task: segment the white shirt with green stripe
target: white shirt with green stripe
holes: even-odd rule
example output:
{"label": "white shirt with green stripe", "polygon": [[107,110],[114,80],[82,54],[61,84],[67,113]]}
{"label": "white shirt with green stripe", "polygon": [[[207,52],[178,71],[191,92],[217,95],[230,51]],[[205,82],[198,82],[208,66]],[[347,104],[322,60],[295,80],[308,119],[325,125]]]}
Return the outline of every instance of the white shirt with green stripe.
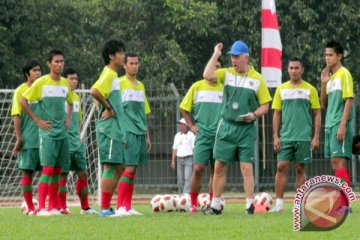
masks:
{"label": "white shirt with green stripe", "polygon": [[294,85],[289,81],[286,82],[277,87],[272,104],[272,109],[281,111],[281,120],[280,139],[283,141],[311,141],[312,137],[313,125],[312,110],[320,109],[319,99],[317,90],[308,82],[301,80],[300,84]]}
{"label": "white shirt with green stripe", "polygon": [[43,120],[47,121],[51,121],[51,128],[48,132],[40,128],[39,133],[40,138],[59,139],[63,139],[67,137],[67,131],[65,127],[65,123],[67,114],[66,110],[63,108],[66,102],[72,105],[73,101],[70,86],[68,82],[65,78],[61,77],[59,81],[56,81],[51,78],[50,75],[45,75],[35,81],[32,85],[23,95],[24,98],[31,102],[39,101],[40,109],[38,117]]}
{"label": "white shirt with green stripe", "polygon": [[192,116],[199,130],[199,133],[203,134],[204,136],[213,137],[216,135],[216,131],[222,107],[223,94],[224,88],[223,84],[219,83],[215,83],[215,85],[211,85],[206,82],[206,80],[200,80],[193,84],[190,88],[180,104],[180,108],[192,114]]}
{"label": "white shirt with green stripe", "polygon": [[120,89],[122,97],[122,100],[124,108],[125,118],[124,127],[126,132],[130,132],[136,135],[145,135],[147,128],[147,122],[146,115],[151,113],[150,107],[145,93],[145,89],[144,85],[140,81],[136,80],[136,86],[126,76],[120,77]]}
{"label": "white shirt with green stripe", "polygon": [[[353,84],[353,80],[352,76],[349,71],[345,67],[341,66],[331,77],[329,81],[327,82],[326,87],[326,92],[328,96],[327,105],[327,109],[325,123],[325,127],[331,127],[341,122],[344,110],[345,104],[345,100],[349,98],[354,98]],[[354,116],[354,111],[352,108],[348,121],[350,121]]]}
{"label": "white shirt with green stripe", "polygon": [[224,84],[223,106],[222,108],[221,117],[226,120],[234,122],[240,115],[244,115],[250,112],[253,112],[261,105],[271,101],[271,97],[267,87],[264,79],[262,75],[255,70],[251,65],[249,71],[245,74],[241,74],[235,71],[234,67],[228,68],[224,68],[216,70],[215,73],[218,82]]}
{"label": "white shirt with green stripe", "polygon": [[[13,96],[11,112],[11,116],[19,116],[21,121],[21,135],[23,143],[21,148],[23,149],[39,148],[39,128],[31,118],[23,111],[21,106],[20,101],[24,93],[30,88],[27,83],[23,83],[16,89]],[[35,115],[39,116],[39,112],[40,108],[38,101],[32,102],[29,101],[28,103],[31,109]]]}
{"label": "white shirt with green stripe", "polygon": [[121,96],[119,84],[119,80],[117,72],[106,66],[105,66],[99,78],[91,88],[97,89],[102,96],[108,101],[111,106],[115,116],[105,120],[100,117],[105,109],[105,108],[101,103],[99,109],[99,116],[98,120],[96,124],[96,131],[100,132],[111,139],[122,142],[126,142],[126,136],[125,131],[123,126],[125,121],[124,120],[124,111]]}

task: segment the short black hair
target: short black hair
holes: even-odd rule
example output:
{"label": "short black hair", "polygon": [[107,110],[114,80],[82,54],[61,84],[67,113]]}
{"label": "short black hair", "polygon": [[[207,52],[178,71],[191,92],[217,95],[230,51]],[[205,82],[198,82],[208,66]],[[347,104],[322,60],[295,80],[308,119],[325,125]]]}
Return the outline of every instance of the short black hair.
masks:
{"label": "short black hair", "polygon": [[31,60],[27,60],[24,64],[22,68],[22,72],[25,78],[26,81],[27,79],[30,74],[30,70],[34,68],[35,67],[40,66],[40,65],[39,61],[38,61],[34,59],[29,59]]}
{"label": "short black hair", "polygon": [[126,52],[125,59],[125,64],[126,64],[129,57],[138,57],[138,54],[135,52],[128,52],[127,54]]}
{"label": "short black hair", "polygon": [[292,57],[291,59],[290,57],[289,63],[292,62],[299,62],[302,68],[303,66],[304,68],[304,65],[302,61],[299,57]]}
{"label": "short black hair", "polygon": [[76,74],[78,73],[74,70],[76,69],[70,68],[66,68],[63,73],[63,77],[67,78],[69,74],[70,75],[72,74]]}
{"label": "short black hair", "polygon": [[339,54],[343,55],[344,54],[344,50],[342,46],[339,42],[333,41],[331,41],[326,44],[326,48],[330,48],[333,49],[336,54]]}
{"label": "short black hair", "polygon": [[125,50],[125,45],[123,41],[121,40],[109,39],[104,45],[102,51],[102,55],[105,65],[108,65],[110,62],[110,55],[114,55],[118,52],[124,52]]}
{"label": "short black hair", "polygon": [[61,50],[57,49],[53,49],[49,51],[47,55],[47,61],[50,62],[51,62],[54,56],[58,56],[59,55],[64,56],[64,54]]}

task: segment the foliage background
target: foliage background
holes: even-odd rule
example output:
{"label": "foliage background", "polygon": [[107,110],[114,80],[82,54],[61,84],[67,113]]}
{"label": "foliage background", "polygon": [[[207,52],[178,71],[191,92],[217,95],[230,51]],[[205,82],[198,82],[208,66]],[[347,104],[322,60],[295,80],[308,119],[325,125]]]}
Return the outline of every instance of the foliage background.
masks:
{"label": "foliage background", "polygon": [[[103,66],[100,53],[103,43],[110,38],[118,37],[124,40],[128,51],[135,51],[140,54],[142,67],[139,77],[149,89],[161,89],[172,81],[180,89],[186,89],[196,80],[201,79],[203,69],[212,52],[214,44],[223,41],[226,51],[235,39],[241,39],[248,43],[251,49],[252,63],[259,70],[261,47],[261,0],[205,0],[201,1],[189,0],[66,0],[59,1],[38,0],[1,0],[0,8],[0,88],[14,88],[22,82],[21,66],[29,57],[41,60],[44,74],[48,71],[45,58],[47,52],[52,48],[60,48],[65,52],[66,66],[73,67],[77,70],[83,83],[88,87],[96,80]],[[291,56],[299,56],[305,61],[306,70],[304,78],[318,86],[320,72],[324,65],[323,55],[325,42],[334,39],[341,42],[349,53],[343,64],[351,70],[355,81],[360,77],[360,50],[358,46],[358,39],[360,35],[360,2],[356,0],[331,1],[325,0],[276,0],[277,10],[283,46],[284,82],[287,78],[286,63]],[[225,55],[222,60],[229,65],[228,59]]]}

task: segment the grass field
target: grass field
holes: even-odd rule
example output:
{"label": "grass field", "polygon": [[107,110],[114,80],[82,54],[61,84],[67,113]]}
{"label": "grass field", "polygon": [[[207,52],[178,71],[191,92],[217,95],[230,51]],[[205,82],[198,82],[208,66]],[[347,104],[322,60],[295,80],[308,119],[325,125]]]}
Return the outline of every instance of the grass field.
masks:
{"label": "grass field", "polygon": [[263,240],[294,239],[315,239],[319,240],[328,239],[360,239],[359,227],[360,223],[360,202],[356,202],[351,205],[354,213],[349,215],[344,224],[335,230],[326,232],[293,232],[292,227],[292,204],[286,204],[285,212],[277,214],[272,213],[260,214],[249,216],[244,213],[244,203],[227,204],[224,214],[219,216],[207,216],[200,214],[190,216],[186,213],[153,213],[148,205],[135,205],[136,209],[144,213],[144,216],[134,216],[123,218],[101,218],[97,216],[80,216],[78,207],[71,208],[72,212],[71,216],[37,217],[29,217],[22,214],[18,208],[0,208],[0,239],[127,239],[208,239],[259,239]]}

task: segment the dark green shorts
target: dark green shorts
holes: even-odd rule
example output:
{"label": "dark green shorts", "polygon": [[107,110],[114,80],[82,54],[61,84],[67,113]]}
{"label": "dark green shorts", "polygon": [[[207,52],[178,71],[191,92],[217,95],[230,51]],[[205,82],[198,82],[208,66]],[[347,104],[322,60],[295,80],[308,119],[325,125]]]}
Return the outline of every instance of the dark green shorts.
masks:
{"label": "dark green shorts", "polygon": [[193,161],[194,164],[201,164],[205,165],[209,164],[214,165],[215,160],[214,160],[213,156],[213,152],[215,140],[215,137],[208,137],[198,133],[195,140],[194,152]]}
{"label": "dark green shorts", "polygon": [[325,142],[324,146],[325,158],[344,158],[351,159],[352,157],[352,130],[350,122],[349,121],[346,125],[346,133],[344,141],[340,142],[339,142],[337,138],[337,134],[340,123],[329,128],[325,128]]}
{"label": "dark green shorts", "polygon": [[130,132],[126,132],[127,144],[127,145],[124,152],[125,152],[124,157],[122,164],[124,165],[131,166],[146,165],[147,163],[147,150],[146,139],[146,135],[137,135]]}
{"label": "dark green shorts", "polygon": [[120,165],[124,156],[124,147],[125,143],[118,141],[112,139],[100,132],[97,132],[97,142],[99,151],[99,155],[101,164],[109,163],[114,164]]}
{"label": "dark green shorts", "polygon": [[54,139],[40,138],[40,146],[39,150],[40,154],[40,158],[41,166],[58,167],[64,168],[68,168],[70,163],[70,158],[69,149],[68,138],[60,139]]}
{"label": "dark green shorts", "polygon": [[293,161],[296,163],[302,163],[306,164],[312,162],[312,158],[311,143],[310,141],[282,141],[281,144],[281,149],[279,153],[277,155],[277,160],[280,161]]}
{"label": "dark green shorts", "polygon": [[19,154],[17,159],[18,161],[18,168],[21,170],[33,171],[37,171],[40,170],[40,164],[39,149],[37,148],[33,148],[31,149],[22,149]]}
{"label": "dark green shorts", "polygon": [[222,119],[220,119],[215,139],[214,152],[214,158],[219,161],[226,163],[231,163],[237,161],[249,163],[253,163],[255,160],[255,150],[256,132],[256,128],[254,124],[238,124],[229,122]]}
{"label": "dark green shorts", "polygon": [[62,173],[67,173],[70,171],[80,172],[81,171],[86,171],[87,167],[86,154],[85,145],[81,144],[81,146],[75,151],[70,151],[70,163],[69,168],[64,168],[62,169]]}

